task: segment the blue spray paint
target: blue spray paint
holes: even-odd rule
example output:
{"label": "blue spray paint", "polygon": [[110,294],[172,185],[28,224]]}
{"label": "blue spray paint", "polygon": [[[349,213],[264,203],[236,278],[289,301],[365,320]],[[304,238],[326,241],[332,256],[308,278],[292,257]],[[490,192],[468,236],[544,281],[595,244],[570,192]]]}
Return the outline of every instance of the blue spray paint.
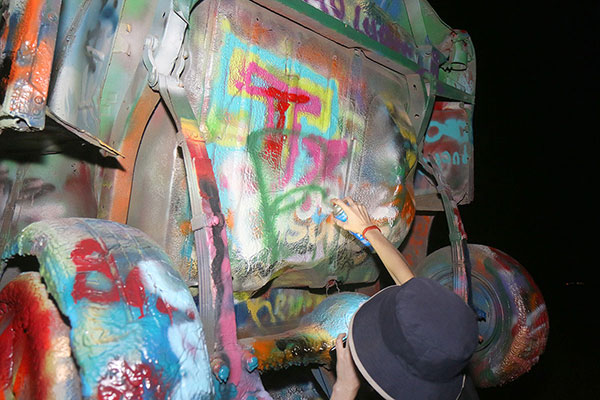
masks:
{"label": "blue spray paint", "polygon": [[[336,205],[333,206],[334,210],[334,217],[339,220],[343,222],[347,222],[347,216],[346,214],[340,206],[336,204]],[[360,234],[350,231],[350,233],[356,237],[359,241],[367,247],[373,250],[372,246],[368,240],[366,239]]]}

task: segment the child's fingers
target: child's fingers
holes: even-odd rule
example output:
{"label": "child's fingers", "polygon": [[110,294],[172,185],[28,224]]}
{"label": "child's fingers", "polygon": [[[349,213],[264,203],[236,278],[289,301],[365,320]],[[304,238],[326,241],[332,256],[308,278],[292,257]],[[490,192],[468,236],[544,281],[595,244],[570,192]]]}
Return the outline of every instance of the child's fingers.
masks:
{"label": "child's fingers", "polygon": [[346,197],[344,200],[347,204],[352,206],[356,206],[358,204],[350,197]]}
{"label": "child's fingers", "polygon": [[343,339],[346,337],[346,333],[340,333],[336,338],[336,349],[343,349],[344,347]]}
{"label": "child's fingers", "polygon": [[347,222],[343,222],[336,218],[334,218],[334,220],[335,224],[339,226],[340,227],[345,229],[346,223]]}
{"label": "child's fingers", "polygon": [[347,204],[343,201],[339,199],[335,198],[331,200],[332,203],[339,206],[344,210],[346,210]]}

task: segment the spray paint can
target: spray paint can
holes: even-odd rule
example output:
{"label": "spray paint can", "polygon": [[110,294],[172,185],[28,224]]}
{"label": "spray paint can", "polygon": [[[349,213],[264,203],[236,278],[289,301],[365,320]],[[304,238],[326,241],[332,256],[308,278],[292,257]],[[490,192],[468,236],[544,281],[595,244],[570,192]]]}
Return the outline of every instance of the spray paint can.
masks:
{"label": "spray paint can", "polygon": [[[347,216],[346,214],[340,206],[334,203],[333,208],[333,214],[335,218],[343,222],[347,222]],[[352,235],[353,235],[364,245],[371,249],[372,249],[372,247],[371,243],[360,234],[349,231]]]}

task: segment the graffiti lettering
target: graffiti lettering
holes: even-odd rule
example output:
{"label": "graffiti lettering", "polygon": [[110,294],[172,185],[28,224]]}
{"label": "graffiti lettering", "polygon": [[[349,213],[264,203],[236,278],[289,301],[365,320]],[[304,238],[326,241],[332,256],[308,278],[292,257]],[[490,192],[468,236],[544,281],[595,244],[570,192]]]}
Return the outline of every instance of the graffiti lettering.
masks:
{"label": "graffiti lettering", "polygon": [[330,138],[335,134],[338,128],[338,81],[320,75],[304,64],[292,59],[280,57],[261,47],[247,44],[231,33],[227,33],[221,63],[219,79],[213,92],[210,109],[206,122],[211,135],[217,136],[219,146],[238,147],[243,144],[247,132],[268,129],[284,129],[290,131],[318,134]]}
{"label": "graffiti lettering", "polygon": [[259,311],[265,309],[267,313],[268,319],[271,324],[275,324],[276,320],[276,316],[273,312],[272,304],[267,300],[263,298],[258,298],[258,299],[246,302],[246,305],[251,317],[254,322],[258,327],[262,327],[262,323],[259,317]]}
{"label": "graffiti lettering", "polygon": [[466,128],[466,121],[462,120],[448,120],[441,123],[432,119],[429,128],[425,137],[425,143],[435,143],[445,138],[446,137],[453,141],[455,141],[460,144],[463,143],[469,143],[470,139],[469,132]]}
{"label": "graffiti lettering", "polygon": [[[299,131],[302,127],[298,120],[298,112],[304,112],[319,116],[321,112],[321,106],[319,98],[311,95],[307,92],[298,88],[291,87],[284,82],[268,72],[266,69],[262,68],[255,62],[250,62],[243,73],[242,71],[243,80],[234,84],[238,90],[243,90],[255,99],[262,99],[267,105],[267,114],[266,127],[281,129],[287,128],[285,114],[289,110],[292,103],[296,104],[293,113],[291,129]],[[259,86],[254,84],[254,82],[264,82],[267,86]],[[275,124],[275,112],[277,112],[277,124]]]}
{"label": "graffiti lettering", "polygon": [[[158,311],[169,316],[170,321],[172,324],[173,311],[176,311],[177,309],[164,300],[162,297],[159,297],[156,302],[156,307]],[[188,314],[188,318],[193,319],[193,314],[192,312],[192,317],[190,318],[189,313]]]}
{"label": "graffiti lettering", "polygon": [[[344,161],[348,154],[348,141],[339,136],[338,84],[336,80],[320,75],[303,63],[288,57],[282,57],[258,46],[245,43],[231,32],[226,35],[219,78],[215,86],[221,90],[213,91],[207,125],[215,137],[213,165],[215,169],[229,172],[218,175],[222,191],[222,202],[229,223],[233,224],[233,218],[244,216],[254,221],[252,230],[229,226],[235,235],[232,241],[248,257],[258,254],[269,254],[267,264],[275,263],[298,252],[317,251],[314,240],[324,234],[328,241],[328,229],[323,229],[324,219],[320,206],[331,190],[343,188]],[[341,17],[345,15],[344,0],[324,0],[315,4],[317,8],[324,7]],[[251,193],[253,205],[242,205],[237,193]],[[235,180],[230,173],[232,167],[241,169],[248,179]],[[244,154],[220,151],[222,147],[245,149]],[[296,234],[289,230],[288,221],[293,220],[299,224]],[[289,245],[296,240],[302,241],[301,250]],[[227,190],[234,183],[241,186],[238,191]],[[238,232],[244,231],[244,239]],[[322,255],[322,247],[316,254]],[[239,167],[248,162],[252,165]],[[287,227],[282,229],[284,220]]]}
{"label": "graffiti lettering", "polygon": [[[362,32],[371,38],[379,42],[380,43],[392,48],[396,48],[398,44],[397,37],[397,33],[388,25],[379,23],[373,19],[363,15],[361,6],[356,6],[353,24],[355,29]],[[360,23],[362,18],[362,24]]]}
{"label": "graffiti lettering", "polygon": [[[312,135],[301,139],[303,147],[312,161],[310,170],[299,180],[298,185],[307,185],[313,183],[319,175],[320,177],[317,182],[322,183],[328,178],[332,178],[332,172],[336,168],[347,153],[348,146],[346,140],[327,140],[318,136]],[[283,178],[280,182],[281,187],[287,185],[294,174],[295,165],[299,155],[298,143],[300,139],[299,135],[288,135],[289,145],[289,156],[285,168],[285,174]]]}
{"label": "graffiti lettering", "polygon": [[[350,2],[347,8],[344,0],[302,0],[305,2],[335,18],[350,25],[351,24],[355,30],[361,32],[372,39],[396,51],[401,51],[405,54],[412,51],[406,47],[407,41],[402,39],[402,34],[393,21],[382,21],[381,18],[384,14],[374,2],[362,2],[358,5],[357,2]],[[399,19],[399,9],[396,7],[394,18]]]}
{"label": "graffiti lettering", "polygon": [[[347,153],[347,143],[343,140],[327,140],[319,136],[311,135],[303,137],[299,134],[291,133],[285,135],[288,142],[288,156],[283,167],[284,175],[277,180],[269,180],[271,175],[264,169],[264,162],[269,166],[273,166],[273,159],[277,158],[276,165],[281,165],[282,141],[280,132],[254,132],[248,139],[248,148],[251,159],[253,161],[262,198],[262,216],[265,223],[263,227],[264,237],[274,241],[270,243],[272,250],[278,241],[276,232],[267,233],[271,229],[275,229],[275,218],[291,211],[299,211],[298,206],[305,213],[310,213],[313,204],[312,195],[317,195],[320,200],[326,196],[326,191],[323,187],[323,183],[333,178],[333,172]],[[295,189],[282,190],[292,182],[293,178],[300,176],[294,181]],[[282,195],[271,197],[271,193],[278,193],[283,191]],[[300,154],[300,146],[305,151]]]}
{"label": "graffiti lettering", "polygon": [[[308,293],[300,290],[295,291],[288,289],[284,290],[274,289],[268,292],[261,297],[249,299],[242,303],[236,304],[236,317],[239,317],[238,326],[247,327],[253,323],[257,328],[262,329],[277,325],[297,319],[309,312],[324,299],[326,295]],[[247,319],[250,317],[251,321]]]}
{"label": "graffiti lettering", "polygon": [[138,267],[134,267],[127,277],[125,284],[125,291],[124,291],[127,304],[140,309],[140,318],[144,317],[143,309],[146,302],[146,295],[144,287],[141,279],[140,270]]}
{"label": "graffiti lettering", "polygon": [[[131,269],[126,278],[124,284],[121,279],[114,258],[110,253],[103,242],[92,239],[85,239],[78,242],[71,254],[71,258],[76,266],[76,272],[72,295],[75,303],[84,298],[92,302],[103,304],[115,303],[123,300],[128,305],[139,309],[140,313],[139,319],[145,317],[144,308],[147,307],[148,300],[142,277],[142,270],[136,266]],[[173,314],[176,309],[159,296],[156,301],[156,307],[158,311],[169,316],[171,323]]]}
{"label": "graffiti lettering", "polygon": [[[462,154],[456,151],[451,154],[449,151],[437,152],[432,153],[438,165],[446,164],[459,165],[465,165],[469,164],[469,157],[467,147],[467,145],[464,145]],[[424,157],[425,161],[429,161],[428,157]]]}
{"label": "graffiti lettering", "polygon": [[278,115],[277,128],[282,130],[285,126],[285,114],[289,107],[290,103],[294,103],[301,104],[308,103],[309,97],[305,95],[300,94],[300,95],[295,94],[285,91],[281,91],[273,87],[268,87],[267,92],[268,96],[277,100],[278,102],[277,107]]}
{"label": "graffiti lettering", "polygon": [[[86,298],[93,302],[102,303],[109,303],[119,301],[120,297],[118,289],[118,278],[115,276],[116,268],[114,260],[104,245],[93,239],[85,239],[77,243],[71,254],[71,258],[76,266],[76,273],[72,296],[76,304],[81,298]],[[89,275],[97,275],[94,281],[98,287],[94,287],[87,283]]]}
{"label": "graffiti lettering", "polygon": [[[304,221],[298,218],[290,218],[289,223],[282,239],[286,245],[293,246],[301,253],[303,247],[308,251],[312,248],[313,254],[317,252],[317,248],[313,245],[318,242],[325,248],[334,246],[339,232],[332,224],[315,224],[314,220]],[[306,246],[299,246],[305,241]]]}
{"label": "graffiti lettering", "polygon": [[346,12],[345,7],[344,0],[303,0],[313,6],[320,9],[324,12],[335,17],[340,20],[344,19]]}

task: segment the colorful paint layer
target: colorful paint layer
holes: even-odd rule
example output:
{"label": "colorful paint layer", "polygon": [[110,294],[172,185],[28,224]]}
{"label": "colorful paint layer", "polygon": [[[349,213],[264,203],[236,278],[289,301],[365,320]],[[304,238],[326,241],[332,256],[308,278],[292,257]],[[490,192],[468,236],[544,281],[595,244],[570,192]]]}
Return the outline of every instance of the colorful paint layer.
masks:
{"label": "colorful paint layer", "polygon": [[142,233],[130,227],[106,221],[73,218],[35,223],[26,228],[4,254],[4,259],[16,254],[36,255],[40,263],[40,272],[44,279],[49,293],[53,296],[61,312],[68,317],[71,324],[71,341],[74,355],[80,370],[83,396],[109,400],[116,395],[134,398],[211,398],[214,393],[207,351],[195,303],[185,284],[171,266],[167,256]]}
{"label": "colorful paint layer", "polygon": [[[500,385],[516,379],[536,364],[546,345],[549,332],[549,321],[548,314],[542,294],[527,271],[515,259],[500,251],[486,246],[469,244],[468,250],[472,271],[472,295],[474,307],[479,317],[479,329],[482,340],[472,359],[469,367],[473,380],[478,387],[488,387]],[[445,247],[431,254],[414,269],[416,275],[430,277],[452,289],[452,263],[450,247]]]}
{"label": "colorful paint layer", "polygon": [[347,333],[353,315],[363,302],[367,300],[368,296],[357,293],[340,293],[329,296],[324,300],[310,313],[303,317],[297,328],[279,334],[260,337],[260,336],[239,340],[242,344],[251,348],[258,361],[258,369],[263,370],[275,370],[294,366],[314,364],[327,364],[331,362],[331,357],[329,351],[335,343],[336,336],[342,333]]}
{"label": "colorful paint layer", "polygon": [[[304,284],[323,288],[332,278],[346,283],[374,281],[379,272],[355,238],[341,234],[331,219],[331,198],[350,195],[366,204],[387,236],[398,244],[405,236],[415,214],[411,187],[405,183],[416,161],[416,139],[398,95],[403,92],[402,76],[384,73],[374,79],[377,66],[351,53],[332,46],[309,31],[291,30],[284,19],[263,15],[265,11],[248,4],[243,5],[222,1],[211,37],[203,37],[206,14],[198,14],[199,21],[191,21],[192,32],[198,32],[197,40],[215,51],[211,55],[212,70],[191,70],[183,81],[194,91],[201,92],[203,82],[210,82],[211,90],[204,99],[189,99],[198,110],[200,130],[206,134],[208,152],[214,168],[222,207],[226,223],[235,291],[255,291],[274,278],[277,286]],[[298,40],[292,41],[274,33],[283,31]],[[191,64],[200,68],[204,64]]]}
{"label": "colorful paint layer", "polygon": [[76,399],[81,397],[78,371],[72,358],[69,337],[70,327],[64,323],[59,312],[49,296],[39,274],[34,272],[28,272],[22,274],[8,284],[0,293],[0,365],[2,366],[0,374],[0,399],[20,398],[45,400]]}

